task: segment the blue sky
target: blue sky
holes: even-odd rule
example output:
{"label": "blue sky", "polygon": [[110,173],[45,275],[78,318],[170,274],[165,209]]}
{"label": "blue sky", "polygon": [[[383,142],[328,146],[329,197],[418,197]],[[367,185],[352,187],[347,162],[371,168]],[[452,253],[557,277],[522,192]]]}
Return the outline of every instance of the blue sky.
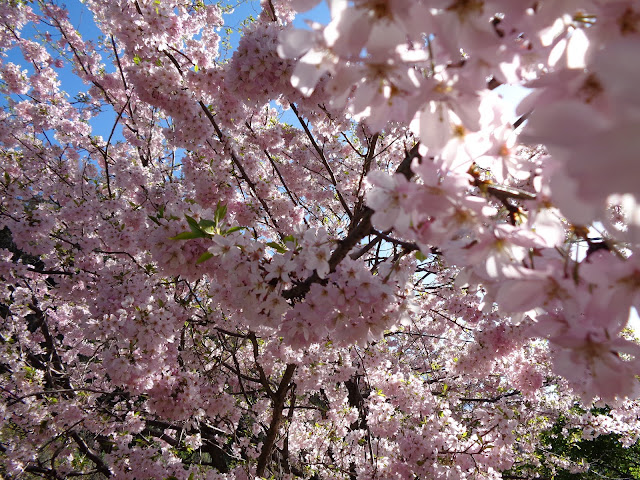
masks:
{"label": "blue sky", "polygon": [[[221,58],[230,58],[240,39],[242,25],[245,20],[251,17],[257,17],[262,9],[259,0],[225,0],[224,5],[229,6],[230,12],[224,15],[225,25],[219,29],[220,36],[228,39],[228,52],[221,48]],[[79,0],[68,0],[66,4],[71,22],[85,40],[99,41],[101,32],[95,24],[91,13],[85,5]],[[71,98],[88,90],[89,86],[83,83],[71,70],[68,65],[59,71],[62,89],[68,93]],[[106,106],[101,113],[91,120],[91,124],[94,130],[94,134],[108,138],[115,119],[115,112]],[[294,25],[300,28],[308,28],[305,23],[307,19],[326,24],[330,19],[329,12],[326,2],[322,1],[312,10],[296,17]],[[520,100],[528,91],[518,87],[500,87],[499,91],[513,107],[512,121],[516,119],[515,112],[515,107]],[[15,49],[9,53],[9,60],[22,65],[32,74],[32,69],[28,63],[24,61],[20,52]],[[294,116],[285,112],[283,120],[297,127],[298,123]],[[32,26],[24,30],[24,36],[28,37],[36,33]],[[121,140],[119,126],[114,140]],[[107,63],[107,70],[115,68]]]}
{"label": "blue sky", "polygon": [[[220,36],[228,40],[229,50],[221,49],[221,59],[229,58],[237,46],[240,39],[243,22],[251,17],[257,17],[261,11],[260,0],[223,0],[222,4],[228,6],[230,11],[223,16],[225,24],[219,31]],[[68,9],[70,21],[85,40],[92,40],[98,43],[102,33],[93,20],[93,16],[89,9],[79,0],[67,0],[64,5]],[[85,84],[74,74],[69,66],[65,64],[63,68],[58,70],[61,87],[72,99],[79,94],[84,93],[89,89],[89,85]],[[109,136],[116,114],[110,108],[105,107],[102,112],[90,121],[95,135],[102,135],[105,139]],[[329,20],[329,14],[326,5],[323,1],[319,6],[296,19],[294,24],[300,28],[305,28],[304,19],[312,19],[326,24]],[[33,73],[33,67],[25,61],[20,51],[14,48],[7,53],[7,60],[20,65],[22,69],[26,69],[29,75]],[[23,31],[22,37],[34,39],[39,32],[30,24]],[[0,97],[0,105],[5,106],[7,101]],[[115,68],[107,62],[105,66],[109,70]],[[113,140],[122,140],[121,136],[117,134]],[[37,10],[37,4],[32,7]]]}

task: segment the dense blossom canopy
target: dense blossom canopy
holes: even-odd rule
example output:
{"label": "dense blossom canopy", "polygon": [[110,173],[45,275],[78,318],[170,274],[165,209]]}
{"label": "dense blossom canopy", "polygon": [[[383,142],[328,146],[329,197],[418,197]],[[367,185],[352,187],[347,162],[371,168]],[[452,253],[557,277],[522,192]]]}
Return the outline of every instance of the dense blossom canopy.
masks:
{"label": "dense blossom canopy", "polygon": [[[84,7],[102,33],[98,39],[83,38],[63,7],[50,0],[5,0],[0,3],[0,317],[0,475],[6,478],[231,479],[463,479],[538,478],[539,469],[581,472],[591,465],[549,450],[551,426],[586,442],[603,436],[629,448],[640,437],[640,346],[627,325],[640,303],[640,185],[637,164],[640,147],[640,4],[631,0],[328,0],[328,22],[293,23],[296,16],[317,6],[315,0],[265,0],[258,18],[245,23],[231,55],[223,55],[228,8],[201,0],[84,0]],[[516,108],[502,97],[518,86],[531,91]]]}

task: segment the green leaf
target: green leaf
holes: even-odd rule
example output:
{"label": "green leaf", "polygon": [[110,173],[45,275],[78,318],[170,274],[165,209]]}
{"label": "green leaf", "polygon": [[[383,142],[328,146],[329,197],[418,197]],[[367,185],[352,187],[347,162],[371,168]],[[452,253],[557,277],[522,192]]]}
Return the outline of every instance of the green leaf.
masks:
{"label": "green leaf", "polygon": [[199,264],[205,262],[214,256],[213,254],[207,251],[208,252],[205,252],[197,259],[196,264]]}
{"label": "green leaf", "polygon": [[211,220],[201,220],[199,224],[199,228],[205,232],[209,234],[217,234],[218,232],[218,227],[216,222]]}
{"label": "green leaf", "polygon": [[428,259],[427,258],[421,251],[416,251],[415,253],[415,257],[420,261],[424,261]]}
{"label": "green leaf", "polygon": [[197,73],[199,69],[198,65],[196,64],[194,64],[194,71]]}
{"label": "green leaf", "polygon": [[185,214],[185,217],[190,228],[194,233],[204,233],[200,227],[199,226],[198,222],[193,218]]}
{"label": "green leaf", "polygon": [[136,54],[133,58],[133,61],[135,65],[139,65],[141,61],[140,57],[137,55]]}
{"label": "green leaf", "polygon": [[283,247],[283,246],[276,242],[269,242],[265,245],[272,247],[273,248],[280,253],[286,253],[287,251],[287,249]]}
{"label": "green leaf", "polygon": [[245,229],[247,227],[240,226],[236,226],[230,228],[224,232],[224,235],[227,235],[234,232]]}
{"label": "green leaf", "polygon": [[152,221],[158,225],[160,225],[160,223],[157,218],[150,215],[148,215],[148,218]]}
{"label": "green leaf", "polygon": [[203,238],[207,237],[207,234],[203,232],[183,232],[173,237],[168,238],[171,240],[186,240],[198,238]]}
{"label": "green leaf", "polygon": [[217,207],[214,214],[214,219],[219,225],[226,216],[227,212],[227,206],[218,202]]}

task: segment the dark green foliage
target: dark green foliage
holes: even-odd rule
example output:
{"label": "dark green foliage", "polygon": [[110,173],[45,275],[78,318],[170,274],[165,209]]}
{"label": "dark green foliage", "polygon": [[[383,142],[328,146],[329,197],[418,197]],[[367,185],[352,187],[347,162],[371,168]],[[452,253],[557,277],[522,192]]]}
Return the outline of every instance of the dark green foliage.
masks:
{"label": "dark green foliage", "polygon": [[[541,446],[536,452],[541,465],[537,466],[529,464],[521,465],[503,474],[503,478],[507,479],[600,480],[606,479],[627,480],[640,480],[640,440],[626,449],[620,441],[621,435],[617,434],[601,435],[592,439],[584,439],[581,428],[571,428],[566,418],[560,418],[550,429],[542,433],[540,437]],[[610,409],[606,408],[592,410],[593,415],[608,415]],[[580,465],[588,465],[586,471],[572,473],[574,465],[578,470]]]}

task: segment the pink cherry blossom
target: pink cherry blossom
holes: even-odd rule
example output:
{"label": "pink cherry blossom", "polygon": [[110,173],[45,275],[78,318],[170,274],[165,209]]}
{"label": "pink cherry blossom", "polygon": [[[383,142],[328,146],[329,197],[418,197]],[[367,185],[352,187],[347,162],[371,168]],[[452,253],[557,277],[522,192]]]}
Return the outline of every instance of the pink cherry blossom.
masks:
{"label": "pink cherry blossom", "polygon": [[[71,14],[51,0],[0,3],[0,88],[4,96],[0,116],[0,470],[7,478],[238,479],[491,479],[584,473],[589,467],[555,455],[548,435],[615,438],[628,448],[640,439],[640,347],[633,327],[640,304],[637,156],[640,9],[631,0],[484,0],[328,0],[328,19],[299,22],[295,13],[323,7],[315,0],[264,0],[244,23],[245,7],[170,0],[70,0]],[[517,107],[509,98],[524,87],[532,91]]]}

